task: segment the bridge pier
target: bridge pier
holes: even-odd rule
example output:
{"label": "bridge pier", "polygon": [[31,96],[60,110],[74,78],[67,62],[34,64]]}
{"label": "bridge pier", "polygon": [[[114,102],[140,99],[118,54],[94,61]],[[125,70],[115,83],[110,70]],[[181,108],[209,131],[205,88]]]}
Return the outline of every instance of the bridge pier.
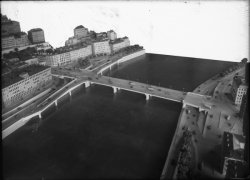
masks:
{"label": "bridge pier", "polygon": [[69,92],[70,98],[72,94],[72,93],[70,90]]}
{"label": "bridge pier", "polygon": [[146,98],[146,100],[149,100],[150,96],[149,94],[145,94]]}
{"label": "bridge pier", "polygon": [[55,103],[56,109],[58,107],[58,103],[56,99],[55,101]]}
{"label": "bridge pier", "polygon": [[186,108],[186,103],[183,102],[182,108]]}
{"label": "bridge pier", "polygon": [[38,116],[39,114],[39,119],[42,119],[42,116],[40,111],[39,113]]}
{"label": "bridge pier", "polygon": [[198,110],[200,112],[204,111],[205,110],[199,107]]}
{"label": "bridge pier", "polygon": [[114,87],[113,88],[113,92],[116,93],[119,89],[120,91],[120,88]]}
{"label": "bridge pier", "polygon": [[85,85],[86,88],[90,86],[91,84],[91,82],[87,81],[86,80]]}

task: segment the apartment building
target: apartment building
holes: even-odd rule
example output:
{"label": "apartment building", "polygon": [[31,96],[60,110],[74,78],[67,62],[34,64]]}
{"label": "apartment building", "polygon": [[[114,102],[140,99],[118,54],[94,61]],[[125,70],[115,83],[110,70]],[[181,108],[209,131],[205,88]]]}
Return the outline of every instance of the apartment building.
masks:
{"label": "apartment building", "polygon": [[129,37],[123,37],[125,38],[121,38],[115,39],[116,40],[110,42],[111,51],[114,52],[116,52],[123,48],[130,46],[130,42],[128,38]]}
{"label": "apartment building", "polygon": [[20,71],[16,72],[12,72],[2,76],[2,102],[5,107],[7,107],[21,101],[24,101],[34,93],[40,88],[44,88],[47,85],[52,81],[51,68],[46,66],[36,65],[31,65],[21,69]]}
{"label": "apartment building", "polygon": [[113,40],[117,39],[117,34],[112,30],[111,30],[107,32],[107,35],[108,39],[113,41]]}
{"label": "apartment building", "polygon": [[246,82],[244,77],[239,76],[235,76],[233,79],[232,88],[231,87],[231,92],[233,99],[233,100],[236,105],[240,105],[242,101],[243,95],[245,95],[247,92],[248,86],[247,82]]}
{"label": "apartment building", "polygon": [[15,48],[16,46],[16,41],[14,36],[2,36],[1,41],[2,49]]}
{"label": "apartment building", "polygon": [[64,52],[60,53],[56,53],[49,55],[43,56],[39,58],[39,61],[43,61],[46,62],[46,65],[51,66],[61,66],[66,65],[70,63],[71,63],[70,54],[69,52]]}
{"label": "apartment building", "polygon": [[79,38],[84,37],[88,35],[88,29],[81,25],[77,26],[74,30],[74,37]]}
{"label": "apartment building", "polygon": [[98,40],[93,42],[92,45],[92,50],[94,55],[103,54],[110,54],[111,52],[110,46],[109,43],[109,39],[101,39],[103,40]]}
{"label": "apartment building", "polygon": [[28,37],[26,33],[22,32],[14,35],[15,37],[16,43],[16,47],[19,47],[28,46],[30,43],[28,39]]}
{"label": "apartment building", "polygon": [[44,43],[45,41],[44,31],[40,28],[36,28],[34,29],[30,29],[32,30],[28,31],[28,37],[31,43],[34,44],[40,43]]}
{"label": "apartment building", "polygon": [[78,60],[80,58],[84,58],[88,56],[92,55],[92,46],[90,45],[89,45],[75,49],[71,50],[70,52],[70,56],[71,62]]}
{"label": "apartment building", "polygon": [[2,37],[2,42],[1,40],[2,49],[14,48],[19,47],[28,46],[30,43],[28,39],[28,37],[26,33],[22,32],[14,34],[11,35],[3,36]]}
{"label": "apartment building", "polygon": [[4,36],[17,33],[21,32],[20,23],[16,21],[7,20],[1,23],[2,28],[1,26],[1,35]]}

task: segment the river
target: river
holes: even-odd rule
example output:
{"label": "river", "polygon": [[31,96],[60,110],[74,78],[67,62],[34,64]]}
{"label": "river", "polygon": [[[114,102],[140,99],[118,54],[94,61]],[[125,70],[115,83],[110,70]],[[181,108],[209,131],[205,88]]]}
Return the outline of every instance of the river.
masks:
{"label": "river", "polygon": [[[86,178],[159,178],[166,159],[168,150],[175,130],[182,105],[179,103],[153,98],[146,102],[144,95],[128,92],[122,90],[114,95],[111,88],[97,85],[93,85],[85,90],[84,86],[73,92],[71,99],[68,95],[59,102],[59,108],[52,107],[44,114],[42,121],[35,119],[6,138],[3,142],[3,172],[5,178],[21,178],[25,179],[46,178],[69,179]],[[232,64],[233,63],[197,59],[151,54],[146,55],[116,67],[105,73],[110,76],[133,80],[171,88],[180,90],[191,91],[201,83],[216,73]]]}

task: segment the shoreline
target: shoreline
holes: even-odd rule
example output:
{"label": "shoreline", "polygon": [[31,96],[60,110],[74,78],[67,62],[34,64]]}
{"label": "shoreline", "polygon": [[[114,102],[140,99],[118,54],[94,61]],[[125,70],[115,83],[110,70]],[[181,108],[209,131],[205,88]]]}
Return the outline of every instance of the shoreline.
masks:
{"label": "shoreline", "polygon": [[[182,137],[181,131],[179,131],[180,129],[180,125],[183,121],[185,118],[185,113],[183,113],[185,109],[185,107],[183,107],[179,117],[178,122],[176,129],[175,134],[172,141],[170,148],[168,152],[168,155],[163,168],[161,175],[161,180],[166,179],[171,179],[175,178],[171,175],[169,175],[170,171],[169,172],[169,167],[172,168],[170,162],[171,159],[175,157],[174,156],[173,150],[177,150],[176,147],[177,149],[176,145],[179,143],[175,141],[179,138]],[[225,79],[242,70],[242,67],[238,69],[229,73],[224,77],[220,77],[219,75],[220,73],[215,74],[195,88],[192,92],[195,93],[203,95],[209,94],[208,92],[211,91],[210,95],[212,91],[212,95],[210,96],[215,97],[213,96],[216,89],[223,79]],[[196,144],[194,142],[195,150],[195,157],[192,158],[195,158],[197,162],[198,160],[197,158],[198,154]],[[208,84],[211,83],[210,88],[211,88],[212,85],[212,89],[209,89],[209,91],[207,91],[207,89],[209,86],[207,88],[206,84]],[[204,92],[200,90],[205,90]],[[176,167],[177,166],[173,167],[176,168]],[[193,141],[193,136],[192,139]]]}
{"label": "shoreline", "polygon": [[[28,114],[28,115],[17,120],[15,122],[4,129],[2,129],[2,139],[6,138],[6,137],[14,132],[18,129],[26,124],[30,120],[34,117],[39,115],[40,116],[39,114],[51,106],[51,103],[50,103],[42,110],[36,110],[38,111],[31,113],[33,114]],[[145,49],[138,51],[128,55],[124,56],[99,70],[99,72],[101,72],[109,68],[110,64],[111,66],[117,63],[121,63],[127,61],[145,54]],[[47,101],[53,96],[64,89],[72,84],[77,80],[75,78],[74,80],[64,86],[49,96],[49,97],[42,101],[42,103],[38,104],[37,107],[39,107]],[[89,81],[87,81],[87,80],[83,82],[83,84]],[[64,92],[61,96],[63,96]]]}

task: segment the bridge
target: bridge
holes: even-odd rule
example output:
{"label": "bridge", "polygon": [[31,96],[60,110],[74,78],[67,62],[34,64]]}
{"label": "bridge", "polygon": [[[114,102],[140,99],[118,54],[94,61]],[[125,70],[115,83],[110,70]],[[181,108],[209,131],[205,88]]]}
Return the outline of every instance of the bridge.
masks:
{"label": "bridge", "polygon": [[136,82],[128,80],[114,78],[105,76],[100,76],[102,77],[95,77],[90,79],[90,84],[96,84],[111,87],[113,88],[113,92],[115,93],[120,90],[120,89],[137,93],[146,95],[145,96],[146,100],[149,100],[150,97],[156,97],[169,100],[178,102],[182,102],[183,101],[186,94],[185,92],[170,89],[146,84],[138,82]]}
{"label": "bridge", "polygon": [[59,71],[58,71],[54,74],[61,77],[75,77],[79,79],[83,78],[87,78],[91,85],[92,84],[96,84],[106,86],[113,88],[113,92],[115,93],[120,90],[120,89],[137,93],[144,94],[147,101],[151,97],[155,97],[182,103],[184,108],[187,105],[194,107],[199,109],[199,111],[208,111],[212,108],[210,100],[211,100],[211,97],[190,92],[186,92],[157,86],[155,86],[143,83],[127,80],[110,77],[100,75],[104,70],[111,67],[111,66],[115,64],[111,63],[110,66],[106,66],[105,69],[104,69],[100,70],[98,74],[91,72],[75,72],[69,71],[65,72],[65,70]]}
{"label": "bridge", "polygon": [[73,78],[74,80],[63,88],[53,94],[43,102],[36,108],[35,112],[33,111],[20,119],[21,120],[15,119],[3,123],[2,132],[2,138],[4,138],[29,121],[33,117],[37,116],[41,119],[44,111],[51,106],[56,106],[56,109],[58,104],[58,100],[67,95],[71,96],[73,90],[79,87],[84,84],[85,88],[91,86],[91,84],[95,84],[110,87],[112,88],[114,93],[116,93],[120,90],[124,90],[141,94],[145,94],[145,99],[148,100],[152,97],[155,97],[182,103],[184,109],[187,105],[195,107],[202,111],[208,112],[211,108],[210,104],[209,106],[210,97],[189,92],[185,92],[171,89],[147,84],[133,81],[104,76],[97,74],[93,72],[85,71],[72,71],[63,69],[65,70],[60,70],[52,71],[53,75],[62,78],[66,77],[69,78]]}

